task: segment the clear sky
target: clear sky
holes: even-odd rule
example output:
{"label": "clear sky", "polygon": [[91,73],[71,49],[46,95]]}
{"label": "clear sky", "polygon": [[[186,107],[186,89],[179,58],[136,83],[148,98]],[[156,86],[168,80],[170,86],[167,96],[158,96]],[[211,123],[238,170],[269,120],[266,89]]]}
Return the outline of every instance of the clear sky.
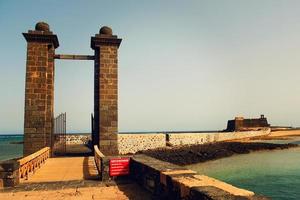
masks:
{"label": "clear sky", "polygon": [[[55,52],[59,54],[93,54],[90,44],[90,39],[104,24],[112,27],[114,33],[123,39],[119,51],[119,131],[194,130],[213,130],[225,128],[227,120],[236,116],[257,117],[264,113],[272,125],[287,125],[300,126],[300,0],[227,0],[163,1],[159,0],[113,1],[83,1],[39,0],[34,1],[0,0],[0,10],[0,133],[22,133],[23,129],[26,46],[26,42],[21,33],[33,29],[37,21],[46,21],[54,33],[58,35],[60,46]],[[78,61],[56,60],[55,89],[55,113],[67,112],[67,131],[90,131],[90,115],[93,111],[93,61]]]}

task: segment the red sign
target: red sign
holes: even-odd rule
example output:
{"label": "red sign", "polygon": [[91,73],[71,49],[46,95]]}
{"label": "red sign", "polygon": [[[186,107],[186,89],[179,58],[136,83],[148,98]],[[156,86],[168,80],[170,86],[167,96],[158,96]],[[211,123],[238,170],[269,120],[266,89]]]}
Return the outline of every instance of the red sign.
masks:
{"label": "red sign", "polygon": [[109,171],[110,176],[115,176],[128,175],[129,173],[129,166],[130,158],[112,158],[111,160],[110,158]]}

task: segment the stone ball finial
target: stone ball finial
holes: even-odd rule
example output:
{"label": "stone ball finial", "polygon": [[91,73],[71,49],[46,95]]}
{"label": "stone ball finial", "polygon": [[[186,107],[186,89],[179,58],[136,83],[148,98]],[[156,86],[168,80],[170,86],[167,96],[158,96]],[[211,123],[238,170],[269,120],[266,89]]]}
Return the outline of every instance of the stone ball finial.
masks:
{"label": "stone ball finial", "polygon": [[35,27],[35,30],[38,31],[50,31],[50,28],[48,24],[44,22],[38,22]]}
{"label": "stone ball finial", "polygon": [[113,33],[112,34],[112,29],[110,27],[105,26],[101,27],[101,28],[99,32],[101,34],[108,35],[112,35]]}

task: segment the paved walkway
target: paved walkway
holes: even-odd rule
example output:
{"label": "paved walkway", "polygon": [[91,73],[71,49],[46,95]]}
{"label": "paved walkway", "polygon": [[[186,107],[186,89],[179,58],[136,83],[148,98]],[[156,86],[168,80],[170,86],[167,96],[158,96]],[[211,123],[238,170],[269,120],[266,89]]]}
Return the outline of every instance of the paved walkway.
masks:
{"label": "paved walkway", "polygon": [[30,175],[28,180],[22,180],[18,186],[0,191],[0,200],[46,200],[52,199],[59,200],[140,200],[148,200],[152,199],[150,193],[135,183],[129,180],[123,183],[110,182],[109,184],[97,180],[98,178],[98,174],[93,157],[85,156],[87,157],[59,157],[47,159],[44,165],[33,174]]}
{"label": "paved walkway", "polygon": [[98,174],[93,157],[58,157],[56,158],[50,158],[46,161],[44,165],[33,174],[30,175],[28,180],[22,180],[22,183],[33,183],[40,182],[38,183],[47,182],[71,181],[76,180],[93,180],[98,179]]}

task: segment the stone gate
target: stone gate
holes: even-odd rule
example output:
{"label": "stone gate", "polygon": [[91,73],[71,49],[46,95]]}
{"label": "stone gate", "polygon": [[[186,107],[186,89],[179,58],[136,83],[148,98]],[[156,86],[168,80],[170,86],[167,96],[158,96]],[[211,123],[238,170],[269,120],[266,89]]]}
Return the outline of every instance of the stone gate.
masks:
{"label": "stone gate", "polygon": [[59,47],[59,43],[57,35],[52,32],[48,24],[44,22],[38,22],[35,27],[35,30],[30,30],[23,34],[27,42],[26,80],[25,85],[25,102],[24,125],[24,156],[31,154],[45,147],[53,148],[53,128],[54,106],[54,88],[55,66],[55,59],[90,60],[94,60],[94,123],[93,144],[99,145],[100,150],[106,155],[114,155],[118,154],[118,145],[117,141],[118,133],[118,48],[122,40],[115,35],[114,36],[111,28],[105,26],[100,29],[99,33],[91,38],[91,47],[94,51],[94,55],[73,55],[55,54],[55,50]]}

